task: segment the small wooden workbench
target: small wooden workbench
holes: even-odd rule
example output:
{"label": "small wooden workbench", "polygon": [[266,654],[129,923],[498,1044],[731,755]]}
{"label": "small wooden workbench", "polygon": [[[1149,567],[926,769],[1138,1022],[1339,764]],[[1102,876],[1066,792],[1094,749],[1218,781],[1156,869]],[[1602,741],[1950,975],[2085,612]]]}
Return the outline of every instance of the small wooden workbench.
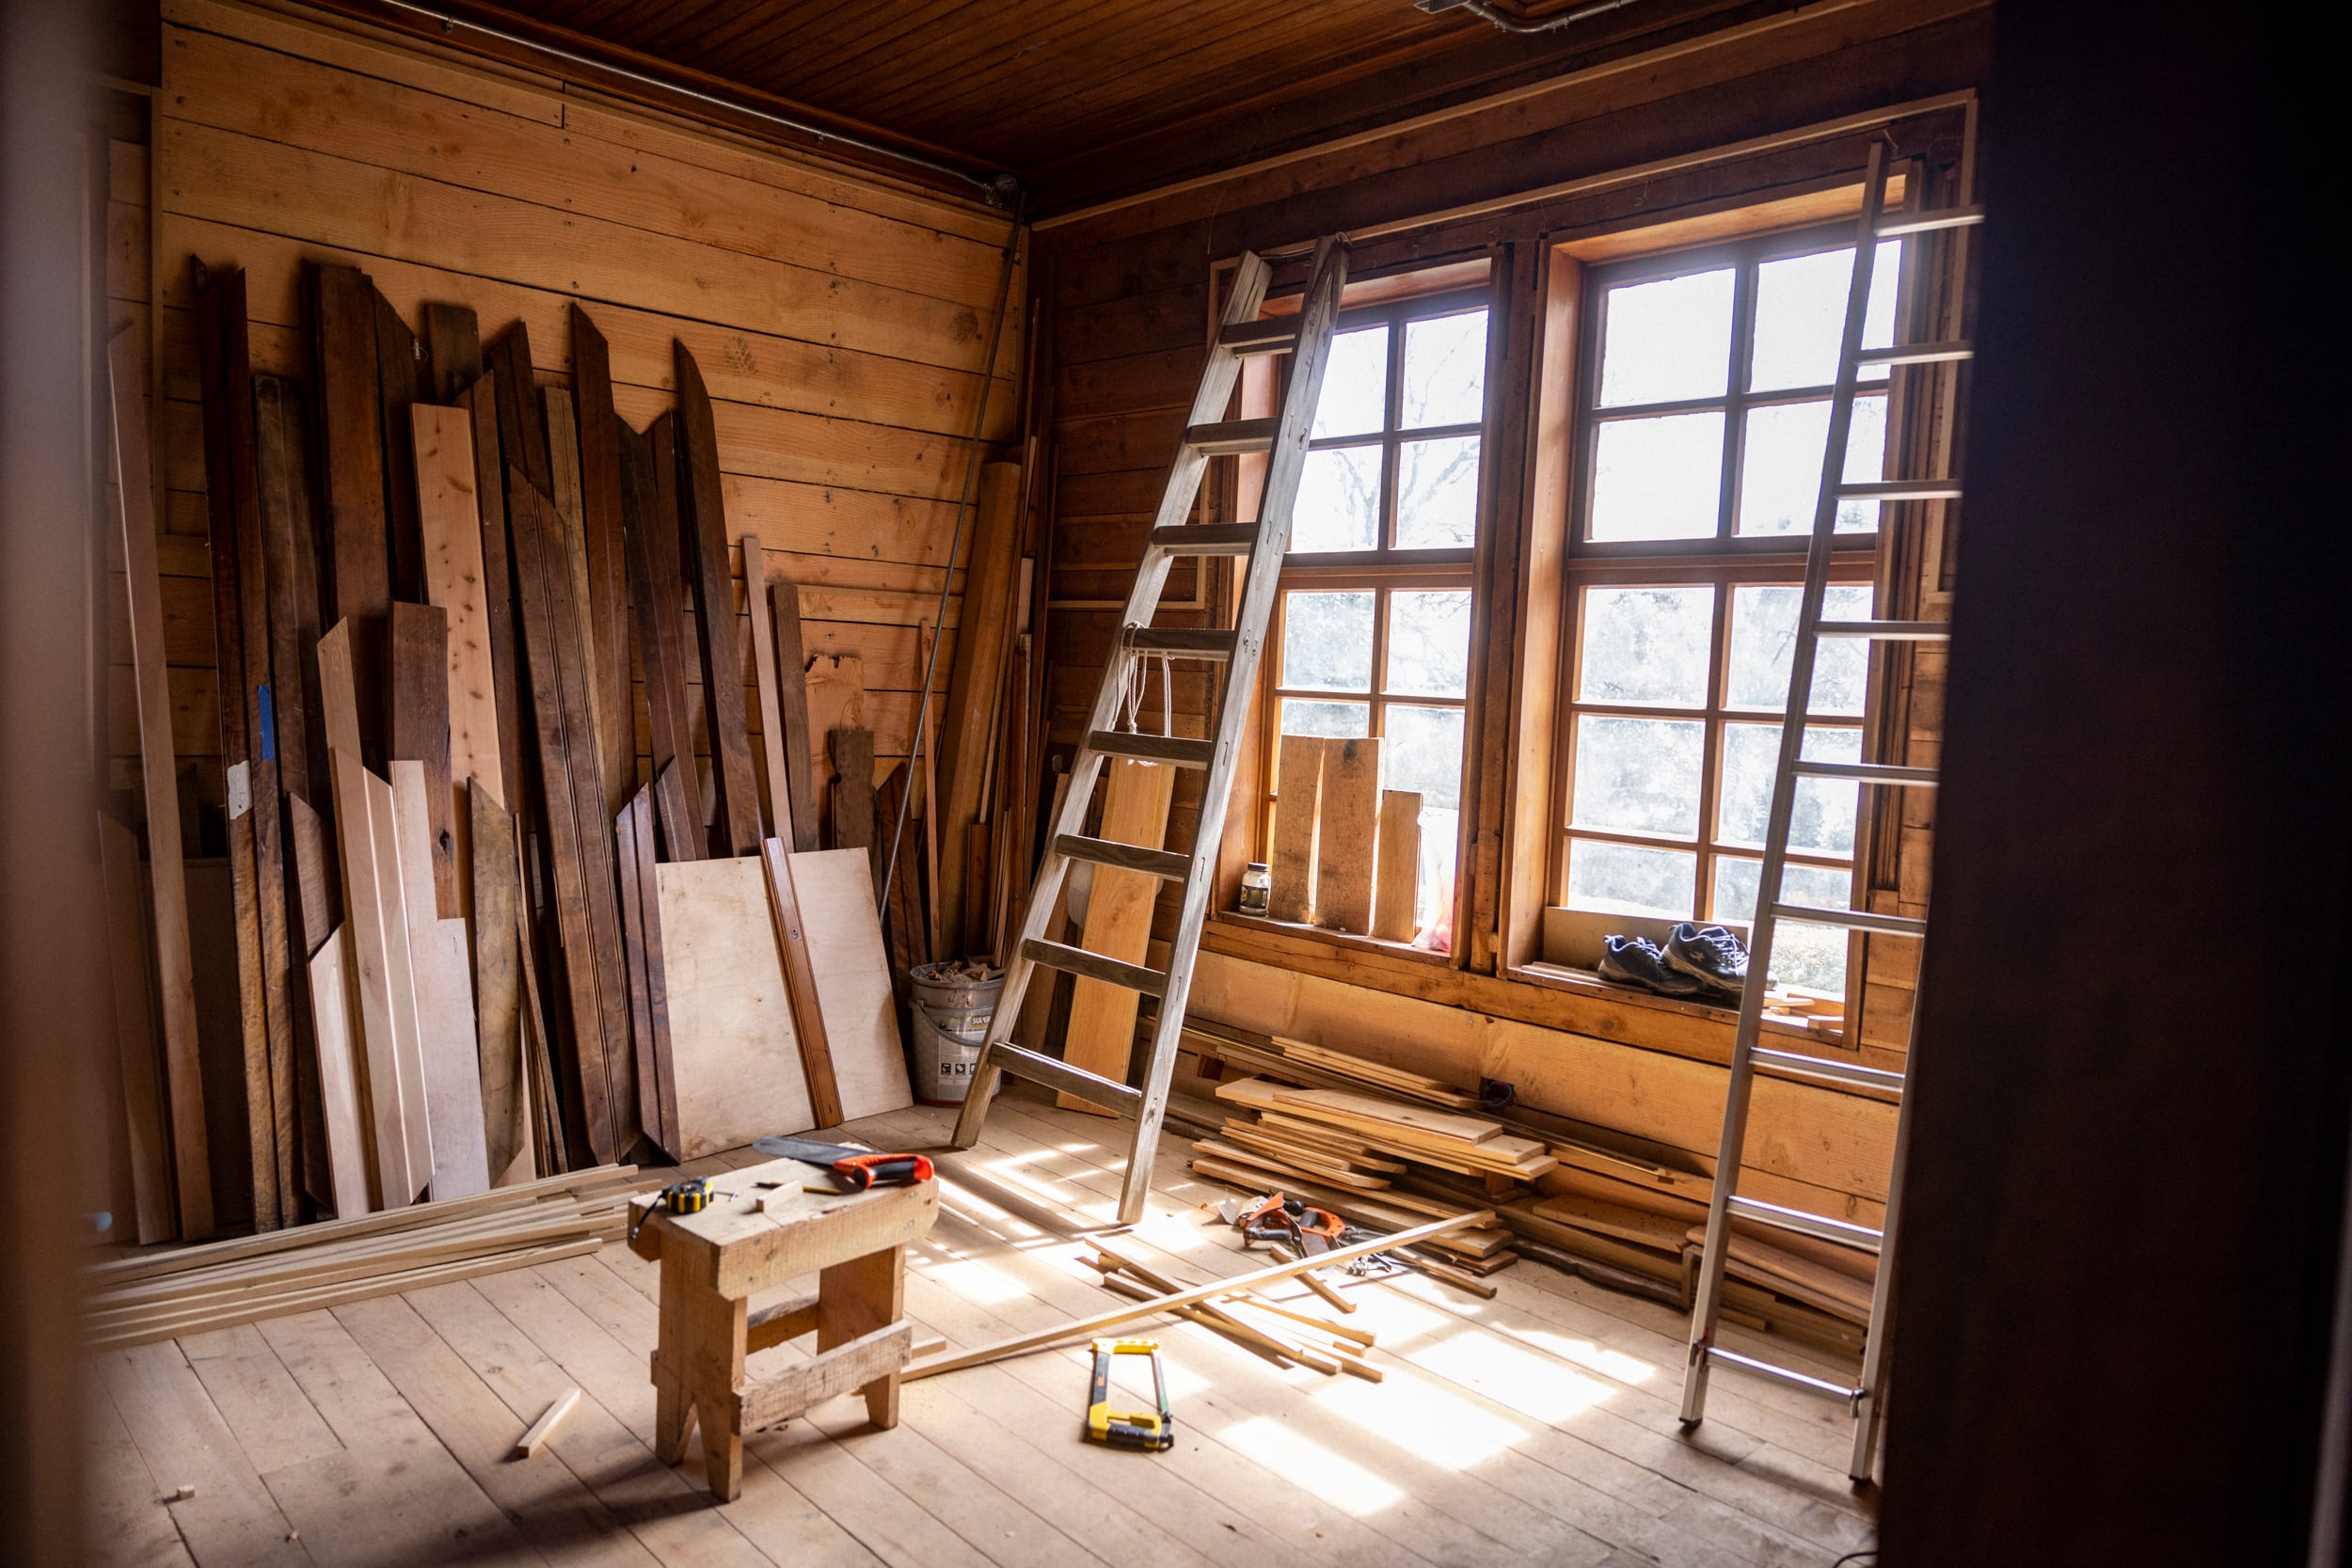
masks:
{"label": "small wooden workbench", "polygon": [[[651,1362],[657,1395],[657,1449],[664,1463],[679,1464],[699,1417],[710,1491],[724,1501],[739,1496],[743,1434],[796,1418],[819,1401],[855,1389],[864,1392],[870,1418],[884,1429],[897,1425],[899,1371],[912,1357],[913,1325],[902,1319],[904,1244],[929,1231],[938,1213],[936,1180],[850,1195],[806,1192],[829,1180],[821,1167],[780,1159],[712,1178],[713,1201],[698,1214],[675,1215],[655,1207],[630,1245],[660,1267],[659,1342]],[[746,1356],[814,1330],[818,1352],[811,1360],[745,1385]],[[750,1297],[814,1272],[819,1279],[817,1294],[749,1312]]]}

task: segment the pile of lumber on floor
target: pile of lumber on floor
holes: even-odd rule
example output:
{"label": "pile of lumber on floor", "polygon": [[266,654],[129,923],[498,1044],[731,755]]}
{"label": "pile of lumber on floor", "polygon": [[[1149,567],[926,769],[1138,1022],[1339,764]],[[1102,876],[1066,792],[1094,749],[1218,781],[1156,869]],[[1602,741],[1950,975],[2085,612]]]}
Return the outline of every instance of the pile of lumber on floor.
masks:
{"label": "pile of lumber on floor", "polygon": [[437,1204],[178,1249],[96,1266],[86,1273],[85,1343],[90,1349],[118,1348],[245,1323],[580,1255],[626,1235],[628,1196],[639,1186],[633,1166],[604,1166]]}
{"label": "pile of lumber on floor", "polygon": [[[1347,1374],[1374,1383],[1383,1382],[1383,1373],[1364,1357],[1377,1340],[1374,1332],[1268,1301],[1246,1290],[1173,1309],[1175,1316],[1215,1331],[1283,1370],[1302,1365],[1327,1375]],[[1131,1299],[1144,1301],[1184,1290],[1185,1286],[1150,1267],[1108,1242],[1097,1239],[1086,1262],[1103,1275],[1104,1287]],[[1350,1313],[1356,1308],[1343,1299],[1341,1305]]]}
{"label": "pile of lumber on floor", "polygon": [[[1330,1049],[1187,1017],[1184,1038],[1204,1059],[1255,1074],[1217,1084],[1220,1123],[1200,1117],[1192,1168],[1205,1177],[1259,1192],[1274,1188],[1370,1227],[1491,1206],[1497,1227],[1445,1239],[1449,1262],[1476,1274],[1525,1256],[1608,1287],[1690,1307],[1714,1182],[1696,1159],[1518,1106],[1490,1115],[1472,1112],[1479,1100],[1466,1089]],[[1836,1348],[1858,1348],[1867,1318],[1875,1259],[1849,1248],[1736,1221],[1725,1291],[1725,1320]]]}
{"label": "pile of lumber on floor", "polygon": [[[119,1048],[105,1067],[122,1102],[112,1156],[117,1241],[198,1240],[247,1222],[258,1231],[468,1196],[652,1151],[678,1160],[729,1145],[728,1107],[745,1081],[778,1086],[755,1132],[791,1132],[909,1104],[878,904],[920,927],[920,893],[880,900],[880,821],[912,787],[907,768],[878,769],[856,652],[803,648],[798,586],[771,573],[760,537],[729,517],[713,403],[692,354],[675,342],[675,404],[638,430],[616,411],[607,340],[576,302],[561,346],[534,345],[520,320],[487,340],[471,309],[428,304],[413,324],[356,267],[308,265],[303,374],[255,370],[244,273],[192,261],[227,840],[237,1038],[203,1046],[236,1062],[234,1114],[206,1099],[157,555],[158,514],[142,327],[112,344],[113,448],[144,786],[101,823]],[[1019,546],[1020,465],[993,467],[981,532],[1009,581]],[[1012,778],[1035,764],[1025,706],[999,746],[986,725],[966,736],[970,775]],[[981,652],[971,702],[995,723],[1014,626],[1009,587],[991,602],[1001,637]]]}

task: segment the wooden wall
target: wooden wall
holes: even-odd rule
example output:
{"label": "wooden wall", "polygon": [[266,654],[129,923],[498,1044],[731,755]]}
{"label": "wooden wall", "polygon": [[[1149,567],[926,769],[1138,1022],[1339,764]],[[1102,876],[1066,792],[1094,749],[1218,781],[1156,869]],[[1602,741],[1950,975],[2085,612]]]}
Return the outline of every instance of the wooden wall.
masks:
{"label": "wooden wall", "polygon": [[[216,824],[221,788],[189,259],[247,269],[255,369],[310,377],[301,279],[306,260],[344,261],[368,272],[414,328],[428,301],[472,306],[485,341],[523,321],[542,385],[567,380],[566,301],[580,300],[611,342],[616,409],[640,428],[673,403],[673,339],[691,347],[713,395],[730,536],[757,531],[771,572],[799,581],[808,654],[862,657],[866,721],[883,765],[907,752],[920,679],[916,626],[936,612],[1008,224],[987,209],[834,169],[720,133],[604,103],[555,80],[236,0],[167,0],[152,148],[115,147],[109,306],[117,324],[148,324],[160,352],[165,600],[175,731],[192,816]],[[1007,331],[988,415],[992,440],[1012,436],[1025,333],[1017,312]],[[114,752],[136,768],[127,670],[118,670],[110,710]],[[636,705],[641,756],[650,747],[642,686]]]}
{"label": "wooden wall", "polygon": [[[1509,1078],[1533,1105],[1709,1158],[1716,1145],[1731,1030],[1721,1013],[1549,989],[1511,976],[1513,939],[1505,916],[1516,877],[1522,909],[1549,850],[1511,837],[1507,800],[1546,786],[1525,776],[1511,742],[1534,666],[1518,641],[1548,610],[1522,601],[1522,585],[1548,568],[1529,551],[1530,520],[1546,502],[1530,424],[1550,245],[1577,236],[1811,190],[1860,168],[1863,137],[1588,195],[1404,227],[1430,214],[1975,86],[1986,72],[1992,13],[1967,0],[1858,0],[1775,14],[1653,55],[1615,62],[1464,115],[1440,116],[1099,212],[1040,219],[1035,253],[1048,342],[1056,483],[1050,645],[1053,739],[1069,744],[1097,679],[1114,616],[1081,605],[1122,594],[1200,367],[1212,307],[1212,264],[1246,249],[1295,246],[1333,229],[1375,233],[1356,247],[1355,270],[1486,256],[1496,275],[1493,370],[1504,390],[1490,441],[1475,624],[1462,917],[1450,964],[1213,920],[1193,1003],[1207,1017],[1373,1054],[1428,1073]],[[1750,1154],[1776,1178],[1812,1189],[1805,1206],[1868,1218],[1884,1196],[1892,1106],[1834,1090],[1778,1085],[1760,1097]],[[1866,1036],[1878,1061],[1899,1050],[1908,976],[1885,962],[1871,971],[1886,992]],[[1180,722],[1200,726],[1206,687],[1179,682]],[[1924,756],[1934,728],[1931,694],[1915,710]],[[1170,842],[1191,831],[1191,800],[1181,791]],[[1166,613],[1165,624],[1197,623],[1213,610]]]}

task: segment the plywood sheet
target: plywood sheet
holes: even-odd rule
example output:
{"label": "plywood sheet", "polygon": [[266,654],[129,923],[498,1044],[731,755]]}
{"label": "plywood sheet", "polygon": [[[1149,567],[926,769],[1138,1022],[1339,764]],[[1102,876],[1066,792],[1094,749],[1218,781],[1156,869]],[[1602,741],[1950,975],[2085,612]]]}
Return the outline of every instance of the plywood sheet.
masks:
{"label": "plywood sheet", "polygon": [[771,918],[763,863],[756,857],[660,864],[657,879],[680,1148],[672,1152],[684,1161],[747,1145],[759,1136],[806,1131],[814,1125]]}
{"label": "plywood sheet", "polygon": [[897,1021],[889,964],[880,927],[870,861],[865,848],[850,847],[794,854],[788,860],[805,924],[807,946],[845,1120],[908,1107],[914,1101]]}

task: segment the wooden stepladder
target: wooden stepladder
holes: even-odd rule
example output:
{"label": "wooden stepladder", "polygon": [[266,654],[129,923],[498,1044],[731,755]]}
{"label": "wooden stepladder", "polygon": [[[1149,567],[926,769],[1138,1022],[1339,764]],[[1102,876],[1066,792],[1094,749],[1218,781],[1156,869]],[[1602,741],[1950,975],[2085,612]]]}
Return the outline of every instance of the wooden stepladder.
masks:
{"label": "wooden stepladder", "polygon": [[[1263,647],[1345,276],[1346,243],[1334,235],[1317,244],[1301,309],[1295,316],[1259,321],[1270,268],[1254,253],[1242,258],[1121,620],[1039,873],[952,1142],[961,1149],[976,1143],[1000,1072],[1010,1072],[1131,1116],[1135,1133],[1118,1211],[1121,1224],[1140,1219],[1152,1175],[1152,1151],[1163,1120],[1241,738]],[[1156,997],[1159,1005],[1140,1088],[1102,1076],[1009,1042],[1027,986],[1040,964]],[[1165,973],[1046,939],[1046,926],[1073,860],[1139,872],[1183,884],[1181,911]],[[1083,834],[1089,805],[1106,758],[1132,758],[1206,770],[1206,784],[1190,853],[1104,841]],[[1116,727],[1141,659],[1193,658],[1226,667],[1209,738],[1123,732]],[[1231,555],[1248,559],[1234,626],[1229,629],[1154,629],[1152,625],[1174,560]],[[1258,521],[1235,524],[1186,524],[1211,457],[1268,453]],[[1275,418],[1225,419],[1246,356],[1291,353],[1289,382]]]}
{"label": "wooden stepladder", "polygon": [[[1804,779],[1851,781],[1868,789],[1930,788],[1937,783],[1933,768],[1813,760],[1803,753],[1818,645],[1822,639],[1925,642],[1947,640],[1949,626],[1941,621],[1825,620],[1823,610],[1838,508],[1842,500],[1957,501],[1962,488],[1954,478],[1848,481],[1844,465],[1857,383],[1866,367],[1952,365],[1974,354],[1964,338],[1867,349],[1862,345],[1876,248],[1881,241],[1943,230],[1970,230],[1982,222],[1982,208],[1966,204],[1973,170],[1973,120],[1961,177],[1962,205],[1936,211],[1885,212],[1884,147],[1871,146],[1817,503],[1809,540],[1746,974],[1737,1024],[1723,1129],[1697,1285],[1680,1418],[1689,1426],[1704,1418],[1710,1371],[1723,1366],[1849,1404],[1856,1419],[1850,1474],[1857,1481],[1871,1479],[1883,1416],[1886,1367],[1883,1352],[1910,1124],[1907,1069],[1916,1044],[1916,994],[1903,1071],[1763,1046],[1758,1039],[1777,926],[1785,921],[1915,939],[1928,935],[1927,920],[1850,908],[1817,908],[1784,900],[1783,882],[1798,789]],[[1755,1075],[1758,1070],[1900,1095],[1883,1229],[1761,1201],[1739,1193]],[[1726,1349],[1720,1340],[1723,1289],[1735,1221],[1872,1253],[1878,1259],[1860,1378],[1851,1386]],[[1955,251],[1955,274],[1965,266],[1965,246]],[[1951,295],[1965,299],[1962,277],[1955,276]]]}

